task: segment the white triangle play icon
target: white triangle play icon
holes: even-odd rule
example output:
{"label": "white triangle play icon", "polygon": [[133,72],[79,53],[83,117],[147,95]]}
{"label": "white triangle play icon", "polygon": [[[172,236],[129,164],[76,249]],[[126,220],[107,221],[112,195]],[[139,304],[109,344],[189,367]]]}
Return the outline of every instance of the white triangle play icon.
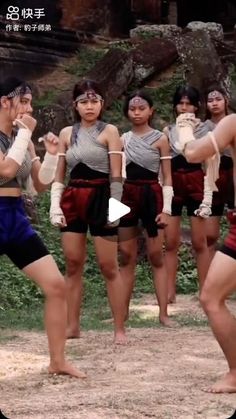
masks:
{"label": "white triangle play icon", "polygon": [[119,201],[114,198],[110,198],[109,201],[108,216],[108,220],[111,222],[113,222],[127,214],[132,210],[127,206],[123,204]]}

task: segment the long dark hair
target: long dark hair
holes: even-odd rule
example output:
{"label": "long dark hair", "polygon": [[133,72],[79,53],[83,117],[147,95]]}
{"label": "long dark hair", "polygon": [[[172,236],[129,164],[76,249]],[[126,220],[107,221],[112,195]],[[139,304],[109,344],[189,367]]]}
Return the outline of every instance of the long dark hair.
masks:
{"label": "long dark hair", "polygon": [[147,91],[143,89],[139,89],[139,90],[134,91],[126,97],[124,102],[123,111],[124,115],[128,118],[129,102],[136,96],[146,100],[150,107],[150,108],[153,107],[153,101],[151,97],[147,92]]}
{"label": "long dark hair", "polygon": [[225,90],[220,86],[214,85],[216,86],[212,86],[207,89],[204,94],[205,106],[205,120],[210,119],[211,119],[211,114],[207,107],[208,96],[210,92],[216,91],[220,93],[221,93],[224,98],[225,106],[225,115],[229,114],[228,113],[228,98]]}
{"label": "long dark hair", "polygon": [[196,114],[198,112],[200,105],[200,93],[195,87],[187,85],[185,86],[179,86],[177,87],[173,97],[173,111],[175,116],[177,115],[176,111],[176,107],[181,101],[182,97],[187,97],[191,105],[192,105],[197,108]]}
{"label": "long dark hair", "polygon": [[[89,80],[84,80],[80,82],[75,84],[73,91],[73,101],[75,101],[78,96],[83,94],[88,91],[92,91],[97,94],[99,94],[103,99],[104,97],[104,95],[101,88],[97,82],[93,80],[91,80],[87,79]],[[74,110],[74,116],[77,121],[81,121],[81,117],[78,111],[76,110]],[[98,119],[100,119],[102,114],[102,109],[98,117]]]}

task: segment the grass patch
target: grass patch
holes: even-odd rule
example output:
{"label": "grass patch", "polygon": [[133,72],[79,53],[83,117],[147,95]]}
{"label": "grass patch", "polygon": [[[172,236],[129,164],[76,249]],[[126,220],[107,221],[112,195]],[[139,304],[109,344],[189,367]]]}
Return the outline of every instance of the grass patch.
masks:
{"label": "grass patch", "polygon": [[173,317],[179,324],[180,326],[195,327],[205,327],[209,325],[207,319],[202,317],[199,317],[190,313],[186,313],[186,314],[177,315]]}

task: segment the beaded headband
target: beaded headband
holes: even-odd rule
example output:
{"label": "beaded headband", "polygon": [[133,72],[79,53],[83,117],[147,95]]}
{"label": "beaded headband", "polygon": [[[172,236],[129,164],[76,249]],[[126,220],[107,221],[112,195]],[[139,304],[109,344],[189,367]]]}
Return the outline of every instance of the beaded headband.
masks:
{"label": "beaded headband", "polygon": [[148,102],[144,99],[138,96],[136,96],[132,98],[129,102],[129,107],[132,106],[137,106],[146,105],[144,106],[148,105]]}
{"label": "beaded headband", "polygon": [[93,100],[95,99],[101,101],[103,101],[103,99],[101,95],[97,94],[93,91],[88,91],[78,96],[75,100],[75,102],[80,102],[89,100]]}
{"label": "beaded headband", "polygon": [[224,97],[221,92],[220,92],[216,90],[213,91],[209,93],[207,98],[209,99],[213,99],[217,97],[219,97],[224,98]]}
{"label": "beaded headband", "polygon": [[13,98],[17,96],[19,96],[25,94],[31,94],[32,92],[29,86],[23,86],[21,85],[17,87],[12,91],[6,95],[8,99],[9,98]]}

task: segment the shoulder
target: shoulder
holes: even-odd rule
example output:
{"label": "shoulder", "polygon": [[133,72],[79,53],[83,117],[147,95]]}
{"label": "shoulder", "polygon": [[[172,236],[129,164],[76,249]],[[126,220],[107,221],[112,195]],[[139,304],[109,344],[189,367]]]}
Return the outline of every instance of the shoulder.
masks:
{"label": "shoulder", "polygon": [[111,134],[115,135],[119,135],[119,133],[118,129],[115,125],[111,124],[107,124],[104,129],[105,132]]}
{"label": "shoulder", "polygon": [[69,136],[70,138],[72,131],[73,127],[72,126],[68,126],[66,127],[65,127],[61,130],[59,134],[60,138],[65,139]]}

